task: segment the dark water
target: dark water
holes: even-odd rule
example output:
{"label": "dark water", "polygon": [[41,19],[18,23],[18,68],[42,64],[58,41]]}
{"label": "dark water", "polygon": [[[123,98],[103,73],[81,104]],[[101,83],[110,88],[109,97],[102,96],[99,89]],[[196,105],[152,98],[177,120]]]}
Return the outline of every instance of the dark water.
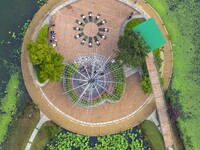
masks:
{"label": "dark water", "polygon": [[[0,92],[1,94],[5,90],[5,86],[7,82],[10,78],[10,74],[8,69],[5,66],[5,62],[8,62],[7,65],[13,60],[12,51],[21,46],[21,40],[16,40],[12,39],[11,35],[7,33],[10,31],[16,33],[16,35],[20,33],[20,30],[23,25],[26,21],[27,20],[32,18],[35,13],[38,9],[38,7],[37,0],[0,0],[0,43],[2,40],[6,41],[2,44],[0,44]],[[5,44],[7,41],[11,42],[11,44]],[[1,82],[4,81],[3,83]]]}

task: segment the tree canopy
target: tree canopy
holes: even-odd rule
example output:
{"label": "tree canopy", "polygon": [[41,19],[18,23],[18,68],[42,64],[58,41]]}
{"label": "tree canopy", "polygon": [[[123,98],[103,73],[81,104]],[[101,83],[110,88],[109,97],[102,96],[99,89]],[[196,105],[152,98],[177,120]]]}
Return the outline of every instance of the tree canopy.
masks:
{"label": "tree canopy", "polygon": [[39,74],[39,75],[42,80],[46,80],[49,79],[51,81],[59,81],[64,70],[64,66],[63,62],[64,58],[61,54],[53,52],[45,63],[41,64],[41,70]]}
{"label": "tree canopy", "polygon": [[31,40],[27,46],[27,48],[30,60],[32,64],[37,65],[42,64],[46,59],[48,55],[48,50],[49,46],[46,44],[37,44],[35,43]]}
{"label": "tree canopy", "polygon": [[148,51],[148,47],[145,42],[143,38],[142,38],[138,32],[134,32],[131,30],[125,30],[124,33],[124,35],[119,37],[118,44],[119,51],[116,52],[117,56],[116,55],[116,60],[121,61],[126,65],[132,67],[139,67],[145,63],[145,58],[147,55]]}
{"label": "tree canopy", "polygon": [[50,45],[48,45],[48,38],[47,40],[48,34],[48,25],[44,25],[41,30],[36,41],[37,42],[35,42],[31,40],[27,45],[28,55],[32,64],[37,66],[39,72],[36,74],[40,75],[37,77],[40,78],[40,81],[45,81],[48,79],[51,81],[59,81],[64,71],[64,66],[63,62],[64,58],[61,54],[57,53],[55,49]]}

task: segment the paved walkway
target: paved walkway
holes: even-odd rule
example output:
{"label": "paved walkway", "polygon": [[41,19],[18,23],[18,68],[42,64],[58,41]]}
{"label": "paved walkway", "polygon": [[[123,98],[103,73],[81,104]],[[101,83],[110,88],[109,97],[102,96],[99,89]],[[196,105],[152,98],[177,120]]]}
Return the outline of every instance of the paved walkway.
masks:
{"label": "paved walkway", "polygon": [[141,71],[141,69],[137,68],[127,68],[125,69],[124,67],[125,77],[127,78],[135,74],[136,74],[136,73]]}
{"label": "paved walkway", "polygon": [[[53,108],[41,93],[40,89],[35,81],[33,74],[33,69],[27,57],[26,46],[28,42],[32,39],[36,39],[37,33],[38,32],[41,25],[50,12],[58,6],[68,1],[64,0],[49,0],[48,3],[43,6],[38,12],[33,19],[26,33],[26,35],[23,42],[22,49],[22,56],[21,58],[22,70],[25,83],[30,95],[34,101],[45,114],[46,115],[61,126],[69,130],[85,135],[103,135],[107,134],[116,133],[127,129],[137,125],[141,123],[144,120],[152,113],[155,108],[155,105],[154,98],[151,96],[148,102],[145,103],[142,108],[139,109],[137,113],[124,120],[117,122],[109,124],[104,125],[100,124],[96,125],[82,124],[71,119],[60,113],[57,109]],[[129,12],[124,11],[128,14],[131,12]],[[167,65],[164,65],[164,69],[165,67]],[[144,11],[148,11],[148,9]],[[151,14],[154,15],[156,14]],[[166,59],[168,58],[167,56]]]}
{"label": "paved walkway", "polygon": [[40,119],[34,130],[31,135],[25,148],[25,150],[30,150],[32,144],[37,134],[41,127],[45,122],[51,120],[48,118],[40,111]]}

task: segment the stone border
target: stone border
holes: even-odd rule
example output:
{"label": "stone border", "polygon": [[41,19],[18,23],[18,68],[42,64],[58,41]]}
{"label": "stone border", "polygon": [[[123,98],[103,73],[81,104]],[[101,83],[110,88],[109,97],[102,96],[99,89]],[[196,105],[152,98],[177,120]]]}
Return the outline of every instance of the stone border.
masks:
{"label": "stone border", "polygon": [[[80,123],[69,118],[67,118],[57,110],[50,105],[45,98],[41,93],[40,88],[35,81],[33,73],[33,68],[29,61],[28,56],[27,58],[26,46],[30,40],[36,38],[37,32],[41,26],[43,22],[49,15],[52,11],[60,6],[64,8],[63,3],[67,3],[69,4],[78,0],[70,0],[66,2],[66,0],[49,0],[47,4],[46,4],[37,12],[32,20],[30,25],[27,30],[22,46],[22,55],[21,59],[22,71],[24,79],[24,81],[29,93],[36,104],[37,104],[43,113],[44,111],[46,115],[61,126],[73,132],[79,133],[85,135],[103,135],[120,132],[121,131],[126,130],[141,123],[144,120],[152,113],[155,108],[155,104],[153,96],[151,96],[147,102],[138,111],[138,112],[131,116],[130,116],[123,120],[119,120],[116,122],[111,122],[108,124],[86,124]],[[134,5],[129,4],[135,9]],[[119,0],[119,1],[124,3],[126,1],[123,1]]]}

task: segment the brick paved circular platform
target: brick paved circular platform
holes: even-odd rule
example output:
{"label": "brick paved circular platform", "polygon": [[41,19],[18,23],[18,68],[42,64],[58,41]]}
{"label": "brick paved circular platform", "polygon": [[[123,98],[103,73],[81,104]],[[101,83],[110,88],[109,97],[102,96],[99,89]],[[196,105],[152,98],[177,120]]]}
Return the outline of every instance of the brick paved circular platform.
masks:
{"label": "brick paved circular platform", "polygon": [[[86,135],[103,135],[112,133],[116,133],[137,125],[143,121],[155,108],[155,104],[152,96],[148,99],[148,95],[144,95],[140,86],[140,77],[138,73],[126,79],[126,90],[122,100],[114,104],[107,103],[90,109],[74,105],[63,93],[62,83],[49,83],[42,88],[37,85],[33,73],[33,69],[27,57],[26,48],[27,43],[32,39],[35,40],[38,32],[46,17],[53,15],[53,19],[55,23],[55,30],[58,41],[57,51],[61,53],[65,58],[65,63],[70,62],[81,55],[85,55],[97,52],[105,56],[113,53],[112,57],[114,57],[113,49],[117,49],[117,41],[119,37],[120,30],[130,12],[134,11],[136,15],[139,14],[136,10],[123,3],[116,0],[111,0],[102,2],[102,0],[79,0],[69,5],[65,6],[69,1],[61,0],[49,0],[47,4],[44,5],[34,17],[28,29],[23,42],[22,51],[22,70],[26,86],[32,98],[44,114],[58,124],[65,128],[74,132]],[[76,32],[72,29],[75,25],[74,19],[80,18],[80,14],[91,12],[95,14],[100,13],[102,18],[107,20],[107,26],[110,30],[107,34],[107,39],[103,41],[99,47],[95,45],[91,48],[77,44],[77,40],[73,38]]]}

